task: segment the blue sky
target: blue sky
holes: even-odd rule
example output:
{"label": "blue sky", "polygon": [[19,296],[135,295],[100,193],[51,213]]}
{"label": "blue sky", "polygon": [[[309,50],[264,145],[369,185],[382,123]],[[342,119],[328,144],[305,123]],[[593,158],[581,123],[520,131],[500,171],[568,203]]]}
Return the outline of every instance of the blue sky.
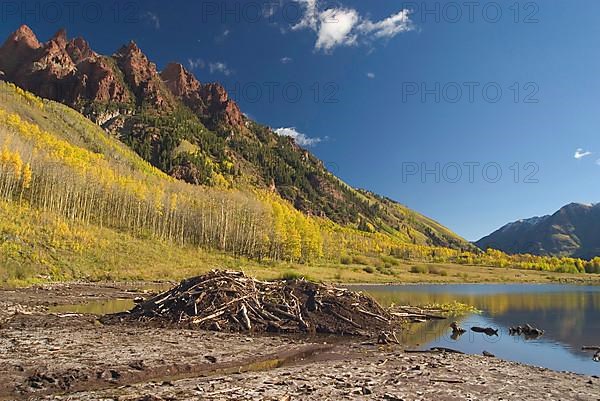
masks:
{"label": "blue sky", "polygon": [[2,38],[26,22],[42,40],[47,40],[59,27],[66,27],[70,36],[84,36],[98,52],[110,54],[132,38],[160,68],[172,60],[184,63],[203,81],[221,81],[249,116],[284,133],[295,135],[347,183],[389,196],[437,220],[472,241],[513,220],[550,213],[570,202],[594,203],[600,200],[600,75],[600,54],[598,50],[600,3],[592,0],[520,2],[350,1],[291,0],[277,1],[138,1],[3,2],[0,12]]}

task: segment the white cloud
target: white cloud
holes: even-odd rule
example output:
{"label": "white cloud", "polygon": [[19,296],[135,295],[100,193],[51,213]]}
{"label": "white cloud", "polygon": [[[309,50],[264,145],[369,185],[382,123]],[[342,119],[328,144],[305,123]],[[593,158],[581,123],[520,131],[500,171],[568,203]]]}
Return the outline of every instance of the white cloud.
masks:
{"label": "white cloud", "polygon": [[188,59],[188,66],[190,70],[202,69],[205,68],[206,65],[203,59],[197,58],[199,59]]}
{"label": "white cloud", "polygon": [[370,79],[374,79],[375,78],[375,74],[371,72],[369,72],[365,75]]}
{"label": "white cloud", "polygon": [[221,73],[227,76],[231,75],[233,72],[225,63],[221,62],[212,62],[210,63],[209,64],[209,70],[211,74],[216,73]]}
{"label": "white cloud", "polygon": [[280,62],[283,64],[288,64],[292,62],[293,60],[292,58],[288,57],[284,57],[280,59]]}
{"label": "white cloud", "polygon": [[354,9],[328,9],[319,14],[319,22],[318,37],[315,46],[316,50],[322,50],[326,52],[330,52],[335,47],[342,45],[352,45],[356,43],[357,38],[357,34],[352,32],[359,20],[359,15]]}
{"label": "white cloud", "polygon": [[364,20],[358,28],[359,30],[376,38],[391,38],[400,33],[412,30],[413,28],[412,22],[410,19],[410,10],[405,9],[389,17],[377,22],[373,22],[369,20]]}
{"label": "white cloud", "polygon": [[309,29],[318,34],[314,49],[329,53],[337,46],[350,46],[362,42],[370,42],[374,40],[392,38],[400,33],[409,31],[413,29],[413,24],[410,18],[410,10],[404,9],[379,21],[374,22],[367,18],[360,15],[355,9],[349,8],[334,7],[320,10],[318,0],[294,0],[302,5],[304,14],[298,23],[292,26],[292,30]]}
{"label": "white cloud", "polygon": [[592,154],[592,152],[586,151],[585,152],[582,148],[578,148],[575,152],[574,157],[576,159],[581,159]]}
{"label": "white cloud", "polygon": [[307,147],[314,146],[323,141],[322,139],[317,137],[313,138],[306,135],[298,131],[293,126],[288,128],[279,128],[274,130],[274,132],[281,136],[289,137],[293,138],[298,145]]}
{"label": "white cloud", "polygon": [[148,12],[143,13],[141,17],[151,24],[154,25],[155,29],[160,29],[160,20],[157,14],[148,11]]}
{"label": "white cloud", "polygon": [[307,28],[317,31],[318,13],[317,4],[317,0],[295,0],[299,3],[304,4],[304,14],[301,20],[297,24],[292,27],[293,30],[297,30]]}
{"label": "white cloud", "polygon": [[600,159],[597,159],[596,162],[596,164],[600,166]]}

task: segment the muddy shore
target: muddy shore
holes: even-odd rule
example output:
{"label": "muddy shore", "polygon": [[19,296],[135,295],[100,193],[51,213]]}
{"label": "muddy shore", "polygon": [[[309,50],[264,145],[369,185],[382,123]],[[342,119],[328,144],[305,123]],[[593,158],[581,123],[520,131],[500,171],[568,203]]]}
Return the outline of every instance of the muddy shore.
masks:
{"label": "muddy shore", "polygon": [[49,313],[48,308],[57,305],[95,300],[136,297],[141,295],[140,286],[124,285],[61,284],[18,290],[0,290],[0,400],[40,399],[49,400],[179,400],[195,399],[218,400],[330,400],[353,399],[393,400],[457,400],[461,399],[502,400],[524,399],[533,400],[600,400],[600,378],[557,372],[486,357],[448,353],[428,354],[408,353],[399,345],[376,346],[363,339],[342,339],[330,337],[253,336],[177,329],[104,326],[92,315]]}

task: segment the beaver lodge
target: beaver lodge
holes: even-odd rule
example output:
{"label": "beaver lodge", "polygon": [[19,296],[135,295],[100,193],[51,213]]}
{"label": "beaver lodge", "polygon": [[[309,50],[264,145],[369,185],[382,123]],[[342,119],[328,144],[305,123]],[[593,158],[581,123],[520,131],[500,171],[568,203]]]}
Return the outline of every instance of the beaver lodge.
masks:
{"label": "beaver lodge", "polygon": [[137,322],[164,325],[174,325],[207,330],[242,332],[315,333],[351,335],[364,335],[389,330],[396,324],[398,319],[383,308],[370,296],[341,288],[313,283],[302,279],[297,280],[266,282],[251,278],[239,271],[214,271],[204,275],[187,279],[177,286],[137,305],[131,311],[102,317],[102,323]]}

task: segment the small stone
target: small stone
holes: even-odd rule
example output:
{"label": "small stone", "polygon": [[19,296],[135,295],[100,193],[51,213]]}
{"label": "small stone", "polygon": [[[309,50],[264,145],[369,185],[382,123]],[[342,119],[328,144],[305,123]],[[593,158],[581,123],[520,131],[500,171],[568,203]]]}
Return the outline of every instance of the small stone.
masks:
{"label": "small stone", "polygon": [[40,382],[36,381],[32,381],[30,384],[30,387],[34,389],[41,389],[43,388],[43,384]]}
{"label": "small stone", "polygon": [[143,370],[145,369],[145,365],[143,360],[138,360],[136,361],[130,362],[128,366],[136,370]]}

